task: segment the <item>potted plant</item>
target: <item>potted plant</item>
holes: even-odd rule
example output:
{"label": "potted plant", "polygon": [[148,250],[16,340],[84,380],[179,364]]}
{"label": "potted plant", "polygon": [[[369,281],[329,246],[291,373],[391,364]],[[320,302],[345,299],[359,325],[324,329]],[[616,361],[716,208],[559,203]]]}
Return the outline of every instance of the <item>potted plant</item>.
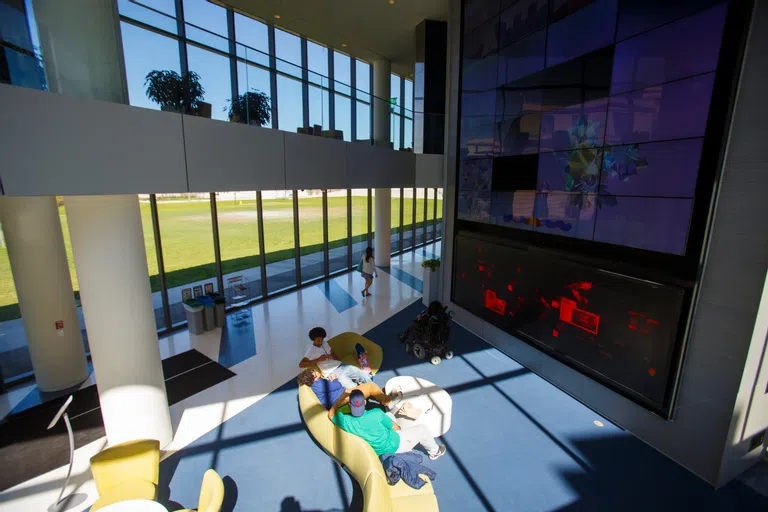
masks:
{"label": "potted plant", "polygon": [[166,70],[161,71],[155,70],[147,74],[145,80],[146,94],[149,99],[160,105],[161,110],[173,112],[197,115],[202,112],[205,117],[210,117],[211,107],[202,101],[205,92],[200,82],[200,76],[193,71],[185,72],[180,75],[174,71]]}
{"label": "potted plant", "polygon": [[228,106],[224,106],[224,112],[228,111],[230,121],[235,122],[259,126],[264,126],[270,121],[271,115],[271,105],[270,98],[264,93],[255,89],[238,96],[232,100],[228,100]]}
{"label": "potted plant", "polygon": [[423,302],[427,307],[431,302],[439,300],[439,282],[440,274],[438,270],[440,266],[440,259],[429,259],[423,261],[421,265],[424,269],[423,286]]}

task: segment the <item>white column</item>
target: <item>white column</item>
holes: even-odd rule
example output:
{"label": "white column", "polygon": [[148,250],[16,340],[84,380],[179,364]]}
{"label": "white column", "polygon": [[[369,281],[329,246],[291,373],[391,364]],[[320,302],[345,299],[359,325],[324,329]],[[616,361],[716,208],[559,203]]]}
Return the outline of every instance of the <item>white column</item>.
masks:
{"label": "white column", "polygon": [[389,266],[391,258],[391,189],[387,188],[385,189],[376,189],[374,205],[375,215],[374,259],[378,266]]}
{"label": "white column", "polygon": [[134,195],[116,196],[78,196],[65,198],[65,203],[92,358],[107,437],[111,445],[135,439],[158,439],[163,447],[171,441],[172,431],[155,322],[138,197]]}
{"label": "white column", "polygon": [[373,112],[374,116],[373,127],[373,137],[375,146],[381,146],[390,147],[391,139],[390,133],[391,115],[391,108],[389,101],[391,94],[391,62],[387,60],[376,60],[373,64],[373,87],[374,101]]}
{"label": "white column", "polygon": [[52,197],[2,197],[0,201],[0,218],[5,238],[31,360],[37,384],[41,391],[57,391],[77,385],[89,377],[79,320],[77,315],[69,269],[56,200]]}

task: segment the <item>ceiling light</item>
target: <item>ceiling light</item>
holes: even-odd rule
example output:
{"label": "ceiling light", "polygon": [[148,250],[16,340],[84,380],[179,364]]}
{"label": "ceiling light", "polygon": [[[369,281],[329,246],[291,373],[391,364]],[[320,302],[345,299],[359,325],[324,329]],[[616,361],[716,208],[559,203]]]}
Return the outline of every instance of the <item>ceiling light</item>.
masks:
{"label": "ceiling light", "polygon": [[274,17],[275,19],[279,19],[282,17],[278,14],[275,14]]}
{"label": "ceiling light", "polygon": [[388,0],[390,5],[394,5],[395,4],[395,0]]}
{"label": "ceiling light", "polygon": [[599,427],[603,427],[604,425],[604,423],[598,420],[596,420],[593,422],[595,426]]}
{"label": "ceiling light", "polygon": [[343,47],[347,47],[348,46],[347,43],[341,43],[342,48]]}

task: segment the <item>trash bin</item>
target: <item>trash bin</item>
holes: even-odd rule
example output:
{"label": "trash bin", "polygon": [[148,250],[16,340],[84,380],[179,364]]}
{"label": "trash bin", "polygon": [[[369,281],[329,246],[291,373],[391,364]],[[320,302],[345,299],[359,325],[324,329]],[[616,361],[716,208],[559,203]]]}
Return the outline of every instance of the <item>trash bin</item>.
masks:
{"label": "trash bin", "polygon": [[207,296],[199,296],[198,301],[203,305],[204,327],[205,331],[213,330],[216,326],[215,318],[214,305],[214,301],[211,297]]}
{"label": "trash bin", "polygon": [[186,319],[190,333],[195,334],[201,334],[205,331],[204,318],[204,308],[200,301],[195,299],[191,299],[189,300],[183,301]]}
{"label": "trash bin", "polygon": [[209,294],[209,296],[214,302],[214,307],[215,327],[223,327],[226,322],[226,304],[225,297],[221,294],[216,293],[212,294]]}

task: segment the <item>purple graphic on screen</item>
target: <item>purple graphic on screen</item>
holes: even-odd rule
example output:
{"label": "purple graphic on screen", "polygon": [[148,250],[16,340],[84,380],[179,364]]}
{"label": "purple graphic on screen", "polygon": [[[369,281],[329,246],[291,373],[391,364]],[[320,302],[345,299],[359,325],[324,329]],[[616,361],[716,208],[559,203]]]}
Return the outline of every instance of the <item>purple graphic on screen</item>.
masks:
{"label": "purple graphic on screen", "polygon": [[[644,89],[610,98],[605,136],[606,144],[622,144],[683,138],[702,137],[705,131],[714,81],[714,72],[696,77]],[[542,146],[544,137],[542,132]]]}
{"label": "purple graphic on screen", "polygon": [[540,150],[541,152],[602,146],[604,139],[607,98],[602,98],[582,104],[573,105],[566,108],[543,113],[542,118]]}
{"label": "purple graphic on screen", "polygon": [[534,215],[536,220],[534,230],[539,232],[584,239],[592,239],[598,202],[597,194],[589,194],[558,192],[537,193]]}
{"label": "purple graphic on screen", "polygon": [[459,190],[479,192],[485,194],[490,194],[491,189],[492,171],[492,159],[470,159],[461,161],[460,165],[459,184]]}
{"label": "purple graphic on screen", "polygon": [[603,183],[599,193],[609,192],[618,196],[693,197],[696,185],[703,140],[699,138],[665,142],[649,143],[605,148],[603,160]]}
{"label": "purple graphic on screen", "polygon": [[616,206],[609,208],[599,208],[595,223],[594,240],[614,244],[680,255],[684,255],[693,203],[693,199],[618,197]]}
{"label": "purple graphic on screen", "polygon": [[597,193],[599,185],[602,149],[597,148],[589,149],[539,154],[539,164],[537,184],[537,191],[548,190],[552,191],[590,193]]}
{"label": "purple graphic on screen", "polygon": [[533,226],[520,221],[523,219],[530,219],[533,214],[535,195],[535,191],[502,191],[492,193],[491,200],[491,223],[505,226],[514,227],[519,229],[530,230]]}
{"label": "purple graphic on screen", "polygon": [[541,121],[541,113],[534,113],[525,115],[506,118],[497,125],[499,131],[496,135],[496,140],[500,141],[500,154],[505,156],[537,153],[539,149],[539,136]]}
{"label": "purple graphic on screen", "polygon": [[613,95],[716,70],[726,11],[726,5],[721,5],[697,15],[659,28],[616,45],[615,49],[611,88],[611,94]]}
{"label": "purple graphic on screen", "polygon": [[614,43],[614,37],[618,0],[598,0],[590,5],[548,27],[548,33],[546,67],[550,67],[575,58]]}

